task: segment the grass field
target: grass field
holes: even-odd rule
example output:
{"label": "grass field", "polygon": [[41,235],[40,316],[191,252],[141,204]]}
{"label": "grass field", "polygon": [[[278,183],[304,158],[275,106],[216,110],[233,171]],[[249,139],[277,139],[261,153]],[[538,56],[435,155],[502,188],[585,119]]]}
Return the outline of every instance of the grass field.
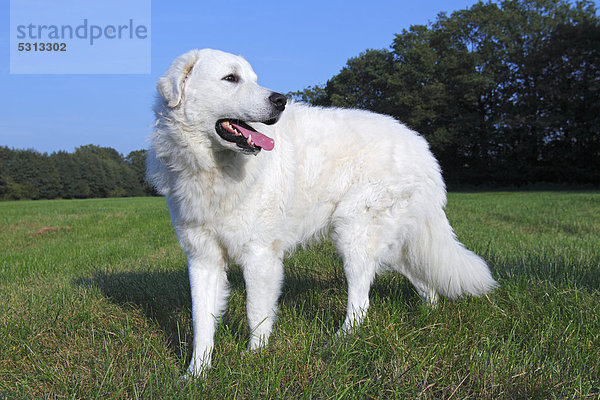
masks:
{"label": "grass field", "polygon": [[451,193],[447,213],[462,243],[485,257],[501,286],[487,297],[442,302],[436,309],[425,308],[407,280],[397,275],[380,276],[372,288],[368,320],[354,336],[334,343],[331,337],[343,321],[347,291],[341,265],[330,242],[314,245],[286,259],[286,281],[280,301],[280,315],[269,347],[256,353],[245,352],[249,331],[245,319],[244,285],[240,268],[231,265],[229,276],[232,288],[230,305],[217,333],[213,364],[207,380],[184,385],[177,382],[190,360],[191,330],[190,302],[185,259],[176,241],[163,198],[13,202],[0,202],[0,398],[19,399],[62,398],[92,399],[135,398],[263,399],[268,398],[344,399],[425,398],[600,398],[600,193],[566,193],[535,192],[529,193]]}

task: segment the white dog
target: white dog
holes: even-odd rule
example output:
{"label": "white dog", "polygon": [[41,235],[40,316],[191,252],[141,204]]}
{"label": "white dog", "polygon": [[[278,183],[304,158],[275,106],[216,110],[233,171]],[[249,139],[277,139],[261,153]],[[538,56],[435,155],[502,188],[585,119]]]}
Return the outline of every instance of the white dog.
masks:
{"label": "white dog", "polygon": [[251,332],[249,347],[255,349],[267,343],[275,318],[283,277],[283,256],[301,244],[329,232],[343,260],[348,286],[347,316],[338,334],[346,333],[363,321],[369,305],[369,289],[378,271],[393,270],[407,277],[425,301],[435,302],[439,294],[452,298],[486,293],[496,285],[485,262],[458,242],[444,212],[446,196],[440,169],[423,138],[392,118],[360,110],[318,108],[296,103],[286,105],[286,97],[257,85],[257,77],[248,62],[240,57],[214,50],[192,50],[176,59],[158,83],[159,98],[155,108],[157,120],[148,157],[148,178],[165,197],[178,239],[187,256],[192,300],[193,332],[193,353],[187,376],[202,376],[210,364],[216,323],[226,306],[228,287],[226,272],[229,259],[241,266],[246,284],[248,322]]}

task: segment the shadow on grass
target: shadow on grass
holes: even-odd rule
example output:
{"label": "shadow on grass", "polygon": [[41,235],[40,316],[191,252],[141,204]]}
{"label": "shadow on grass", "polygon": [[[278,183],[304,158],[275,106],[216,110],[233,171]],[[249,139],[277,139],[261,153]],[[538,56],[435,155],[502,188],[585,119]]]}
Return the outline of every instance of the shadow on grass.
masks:
{"label": "shadow on grass", "polygon": [[83,277],[75,280],[75,284],[84,287],[97,289],[111,302],[123,308],[130,308],[140,310],[151,320],[156,322],[164,333],[171,349],[178,354],[179,350],[178,341],[184,339],[186,328],[182,323],[181,315],[189,314],[191,307],[191,302],[187,270],[175,270],[173,271],[132,271],[122,272],[100,271],[95,273],[90,277]]}
{"label": "shadow on grass", "polygon": [[596,255],[594,258],[577,260],[569,257],[533,253],[510,258],[489,256],[489,262],[496,280],[505,280],[524,279],[533,284],[544,281],[550,282],[554,287],[569,289],[575,288],[596,291],[600,290],[600,269],[596,266],[600,265],[600,260]]}
{"label": "shadow on grass", "polygon": [[[74,283],[79,286],[97,289],[111,302],[121,307],[139,310],[150,320],[155,322],[163,332],[170,348],[176,355],[181,352],[180,344],[190,344],[192,336],[191,301],[188,276],[186,268],[169,271],[132,271],[122,272],[100,271],[89,277],[78,278]],[[288,270],[282,290],[279,303],[309,321],[315,318],[324,311],[338,314],[333,319],[341,324],[345,313],[346,293],[345,278],[340,270],[322,274],[305,270]],[[228,271],[228,276],[231,292],[230,304],[221,322],[238,342],[243,342],[247,340],[249,333],[245,317],[245,288],[242,270],[234,264]],[[378,278],[372,287],[371,298],[387,298],[393,302],[400,302],[411,306],[420,302],[419,298],[410,284],[396,273]],[[335,310],[328,308],[332,299],[340,306]],[[237,300],[232,304],[234,296]]]}
{"label": "shadow on grass", "polygon": [[[111,302],[123,308],[130,308],[142,311],[148,319],[157,323],[164,334],[172,351],[179,355],[180,350],[179,342],[191,343],[192,331],[190,287],[186,268],[172,271],[128,271],[124,272],[98,271],[91,276],[76,279],[74,283],[79,286],[97,289]],[[230,306],[223,317],[222,322],[237,340],[246,341],[249,334],[245,318],[245,286],[241,269],[234,265],[227,271],[231,291]],[[293,306],[304,293],[316,287],[322,287],[326,282],[316,277],[291,274],[285,281],[281,297],[285,300],[288,307]],[[231,302],[233,297],[240,298],[233,306]],[[315,315],[320,310],[314,310]]]}

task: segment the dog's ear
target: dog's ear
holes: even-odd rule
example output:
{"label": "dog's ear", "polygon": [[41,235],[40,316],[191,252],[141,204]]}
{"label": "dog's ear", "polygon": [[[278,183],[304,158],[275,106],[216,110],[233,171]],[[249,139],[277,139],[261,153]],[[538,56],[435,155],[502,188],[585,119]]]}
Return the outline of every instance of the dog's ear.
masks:
{"label": "dog's ear", "polygon": [[181,101],[183,94],[184,85],[188,77],[191,73],[195,63],[198,59],[198,51],[193,50],[175,59],[163,77],[158,80],[157,88],[162,97],[166,100],[168,106],[172,108],[177,106]]}

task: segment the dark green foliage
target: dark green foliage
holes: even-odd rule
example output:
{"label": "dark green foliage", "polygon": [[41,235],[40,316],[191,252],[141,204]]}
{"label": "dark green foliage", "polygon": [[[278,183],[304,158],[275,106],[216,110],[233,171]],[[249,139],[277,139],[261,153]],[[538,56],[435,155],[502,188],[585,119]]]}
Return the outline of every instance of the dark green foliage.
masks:
{"label": "dark green foliage", "polygon": [[7,148],[0,148],[0,197],[4,199],[25,199],[56,198],[59,194],[61,186],[59,175],[52,159],[47,156],[31,150],[10,150]]}
{"label": "dark green foliage", "polygon": [[144,178],[145,164],[145,151],[134,151],[125,158],[114,149],[90,145],[78,147],[73,154],[62,151],[49,154],[42,154],[33,150],[15,150],[0,146],[0,200],[75,198],[97,198],[139,196],[155,194]]}
{"label": "dark green foliage", "polygon": [[440,14],[434,24],[413,26],[396,35],[390,50],[369,50],[348,61],[347,66],[322,87],[316,86],[292,94],[295,98],[314,104],[364,108],[394,116],[425,136],[442,165],[447,180],[453,183],[477,183],[519,185],[535,182],[600,184],[600,25],[593,1],[570,2],[562,0],[506,0],[499,3],[479,2],[469,9],[457,11],[450,15]]}
{"label": "dark green foliage", "polygon": [[142,189],[145,195],[157,195],[157,193],[154,189],[148,182],[146,179],[146,158],[147,150],[137,150],[129,153],[125,159],[128,164],[134,173],[138,184]]}

